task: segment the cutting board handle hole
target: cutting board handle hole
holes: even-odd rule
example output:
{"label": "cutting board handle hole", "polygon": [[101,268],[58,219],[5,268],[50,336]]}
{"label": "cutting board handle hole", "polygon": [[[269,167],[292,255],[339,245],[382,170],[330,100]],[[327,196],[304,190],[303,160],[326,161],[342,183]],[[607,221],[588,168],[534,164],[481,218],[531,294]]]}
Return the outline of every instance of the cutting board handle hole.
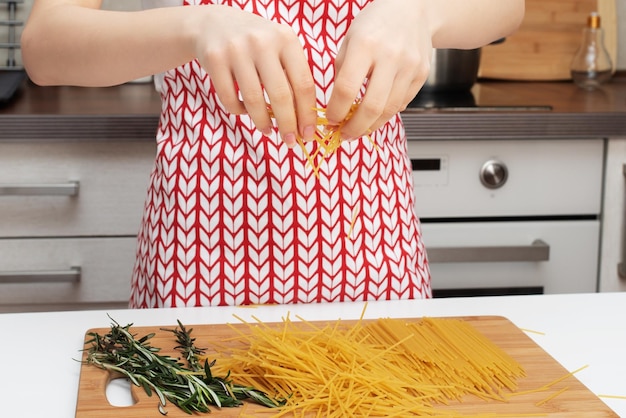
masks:
{"label": "cutting board handle hole", "polygon": [[135,405],[136,402],[133,398],[131,391],[131,382],[127,378],[121,377],[111,379],[107,382],[106,389],[106,396],[110,405],[118,407],[126,407]]}

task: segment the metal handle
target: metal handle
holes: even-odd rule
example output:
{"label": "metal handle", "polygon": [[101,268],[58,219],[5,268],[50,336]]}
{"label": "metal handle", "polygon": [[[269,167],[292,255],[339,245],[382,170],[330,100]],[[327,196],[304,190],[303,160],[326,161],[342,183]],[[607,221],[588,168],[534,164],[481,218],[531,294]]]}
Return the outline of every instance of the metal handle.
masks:
{"label": "metal handle", "polygon": [[72,267],[68,270],[52,270],[30,271],[14,271],[0,272],[0,284],[21,284],[44,283],[76,283],[80,282],[81,276],[81,267]]}
{"label": "metal handle", "polygon": [[66,183],[44,183],[22,184],[0,184],[0,196],[74,196],[78,195],[79,187],[79,182],[71,181]]}
{"label": "metal handle", "polygon": [[528,246],[496,246],[474,247],[431,247],[427,249],[429,263],[477,262],[525,262],[548,261],[550,248],[548,244],[542,240],[538,239]]}
{"label": "metal handle", "polygon": [[[626,204],[624,208],[623,225],[623,232],[622,253],[621,260],[617,267],[619,277],[626,280]],[[623,174],[626,180],[626,163],[623,166]]]}

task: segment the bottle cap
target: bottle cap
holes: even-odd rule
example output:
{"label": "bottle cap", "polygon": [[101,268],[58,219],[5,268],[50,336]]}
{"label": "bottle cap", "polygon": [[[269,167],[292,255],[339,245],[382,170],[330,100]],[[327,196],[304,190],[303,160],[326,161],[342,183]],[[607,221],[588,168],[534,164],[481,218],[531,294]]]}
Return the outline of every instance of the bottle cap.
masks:
{"label": "bottle cap", "polygon": [[593,12],[589,15],[588,20],[588,27],[593,29],[597,29],[600,28],[601,24],[601,20],[599,15],[597,12]]}

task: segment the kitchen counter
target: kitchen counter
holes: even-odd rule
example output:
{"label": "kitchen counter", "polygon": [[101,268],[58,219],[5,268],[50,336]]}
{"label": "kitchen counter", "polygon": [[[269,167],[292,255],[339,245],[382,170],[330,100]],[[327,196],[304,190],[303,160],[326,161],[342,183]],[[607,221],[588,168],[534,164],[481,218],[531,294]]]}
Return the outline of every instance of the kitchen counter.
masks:
{"label": "kitchen counter", "polygon": [[[0,416],[13,418],[26,417],[66,418],[74,415],[79,380],[80,364],[72,359],[79,358],[85,331],[90,328],[107,327],[111,324],[107,314],[122,324],[132,323],[136,326],[176,325],[176,320],[181,320],[185,325],[236,322],[233,313],[250,320],[253,315],[267,322],[279,321],[289,313],[292,320],[297,315],[309,320],[357,319],[364,309],[364,303],[337,303],[325,306],[300,304],[288,306],[236,307],[98,311],[10,314],[0,314],[0,328],[3,334],[0,350],[0,364],[3,378]],[[626,397],[626,328],[623,323],[626,316],[626,293],[542,295],[420,300],[410,301],[370,302],[365,311],[365,318],[397,317],[497,315],[506,317],[519,327],[528,331],[528,335],[566,368],[571,371],[589,365],[575,376],[594,393]],[[626,399],[602,397],[603,401],[622,417],[626,417]]]}
{"label": "kitchen counter", "polygon": [[[619,75],[600,90],[592,91],[582,90],[570,82],[479,82],[471,91],[472,108],[448,110],[410,107],[402,113],[409,140],[450,139],[562,138],[567,139],[622,136],[626,133],[626,76]],[[28,140],[32,141],[85,140],[93,141],[111,139],[141,141],[153,141],[160,107],[160,97],[151,84],[128,84],[107,88],[41,87],[27,83],[12,101],[0,105],[0,141]]]}

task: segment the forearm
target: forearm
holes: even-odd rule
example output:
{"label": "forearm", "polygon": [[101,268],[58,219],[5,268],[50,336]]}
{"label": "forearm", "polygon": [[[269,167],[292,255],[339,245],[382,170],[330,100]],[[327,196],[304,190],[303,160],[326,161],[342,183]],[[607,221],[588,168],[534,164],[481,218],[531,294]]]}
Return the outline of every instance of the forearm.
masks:
{"label": "forearm", "polygon": [[433,48],[460,48],[465,49],[476,48],[508,35],[517,29],[523,18],[525,5],[523,0],[428,0],[426,5],[431,27]]}
{"label": "forearm", "polygon": [[[194,57],[192,37],[186,29],[192,26],[187,22],[193,18],[193,9],[183,7],[132,12],[105,11],[76,4],[49,2],[36,5],[22,36],[22,51],[24,63],[32,80],[38,84],[49,85],[107,86],[122,83],[133,79],[167,70],[189,61]],[[96,1],[89,6],[98,5]]]}

